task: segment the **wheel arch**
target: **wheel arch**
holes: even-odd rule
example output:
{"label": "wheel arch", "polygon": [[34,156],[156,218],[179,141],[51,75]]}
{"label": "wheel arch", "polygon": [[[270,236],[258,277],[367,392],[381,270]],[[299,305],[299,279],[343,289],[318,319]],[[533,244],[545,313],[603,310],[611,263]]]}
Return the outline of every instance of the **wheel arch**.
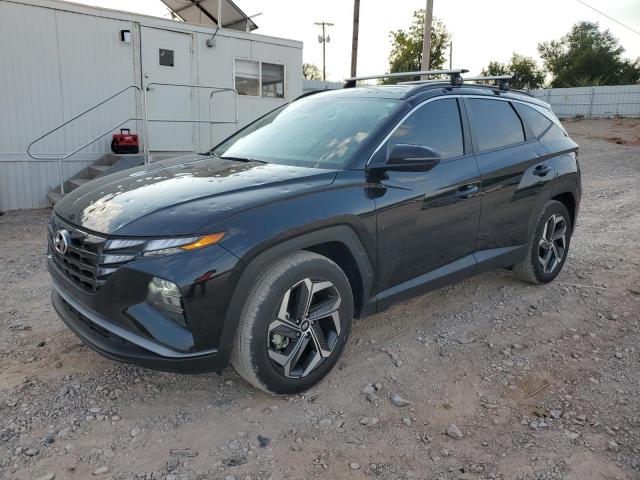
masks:
{"label": "wheel arch", "polygon": [[557,201],[561,203],[566,207],[569,212],[571,223],[571,233],[575,226],[576,219],[577,213],[577,204],[575,196],[572,192],[567,191],[556,195],[549,199]]}
{"label": "wheel arch", "polygon": [[354,305],[354,315],[356,318],[360,317],[364,299],[364,289],[362,273],[350,249],[342,241],[337,240],[322,243],[310,246],[304,249],[324,256],[336,263],[344,272],[348,279],[352,289]]}
{"label": "wheel arch", "polygon": [[261,271],[277,260],[297,251],[306,250],[323,255],[335,262],[345,273],[350,283],[354,297],[354,312],[357,317],[369,313],[375,304],[370,304],[371,292],[374,275],[373,265],[367,254],[366,249],[353,229],[345,225],[324,228],[298,236],[264,249],[249,258],[243,258],[241,263],[244,268],[237,273],[237,281],[225,317],[220,343],[223,348],[232,344],[238,322],[244,303],[244,297]]}
{"label": "wheel arch", "polygon": [[543,187],[539,195],[535,205],[531,211],[529,219],[528,238],[533,234],[537,225],[538,215],[548,201],[553,200],[563,203],[570,213],[572,230],[573,231],[577,217],[579,202],[579,194],[580,190],[578,184],[572,181],[564,176],[560,176]]}

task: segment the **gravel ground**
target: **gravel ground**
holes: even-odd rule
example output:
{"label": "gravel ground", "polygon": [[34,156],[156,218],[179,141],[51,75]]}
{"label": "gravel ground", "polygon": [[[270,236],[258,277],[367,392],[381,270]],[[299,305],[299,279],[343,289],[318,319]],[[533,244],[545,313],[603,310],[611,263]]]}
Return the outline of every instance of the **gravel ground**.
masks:
{"label": "gravel ground", "polygon": [[62,325],[50,306],[48,281],[43,259],[47,210],[6,213],[0,217],[0,445],[0,479],[263,479],[298,478],[545,479],[640,479],[640,252],[637,245],[640,238],[640,147],[630,141],[619,145],[616,138],[638,138],[638,121],[569,122],[568,126],[579,143],[585,193],[567,264],[556,282],[539,288],[519,282],[507,271],[492,272],[404,303],[383,314],[356,322],[345,354],[338,367],[318,386],[301,396],[271,397],[250,387],[230,369],[220,374],[190,376],[160,373],[111,362],[88,349]]}

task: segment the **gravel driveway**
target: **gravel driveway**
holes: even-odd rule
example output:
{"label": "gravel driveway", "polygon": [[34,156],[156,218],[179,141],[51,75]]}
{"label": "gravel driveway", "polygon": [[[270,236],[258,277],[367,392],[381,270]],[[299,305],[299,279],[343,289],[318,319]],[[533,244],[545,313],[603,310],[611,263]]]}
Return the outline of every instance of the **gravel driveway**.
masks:
{"label": "gravel driveway", "polygon": [[556,282],[539,288],[516,281],[508,271],[492,272],[404,303],[385,313],[355,323],[350,342],[340,365],[317,387],[301,396],[271,397],[248,386],[231,369],[219,374],[188,376],[155,372],[106,360],[87,348],[63,326],[50,305],[48,280],[43,258],[47,211],[9,212],[0,219],[0,478],[15,479],[268,479],[334,478],[509,479],[640,479],[640,145],[638,121],[602,120],[586,125],[576,122],[567,124],[579,145],[585,192],[567,264]]}

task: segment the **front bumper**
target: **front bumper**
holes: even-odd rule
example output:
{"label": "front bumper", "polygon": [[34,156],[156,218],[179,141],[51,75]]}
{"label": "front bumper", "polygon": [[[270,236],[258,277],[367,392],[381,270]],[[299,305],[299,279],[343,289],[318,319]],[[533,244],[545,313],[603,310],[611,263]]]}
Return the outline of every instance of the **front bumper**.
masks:
{"label": "front bumper", "polygon": [[79,303],[60,285],[52,281],[52,302],[56,311],[66,325],[73,332],[90,347],[107,358],[156,370],[184,373],[200,373],[219,370],[225,367],[228,360],[215,349],[190,353],[177,352],[162,345],[126,330]]}
{"label": "front bumper", "polygon": [[[52,303],[65,324],[90,347],[108,358],[157,370],[185,373],[198,373],[221,370],[227,365],[231,350],[232,336],[228,332],[235,332],[233,328],[224,328],[231,294],[234,288],[235,268],[239,265],[235,256],[217,245],[192,252],[187,252],[165,257],[134,262],[121,267],[93,294],[78,288],[50,258],[48,264],[52,287]],[[147,285],[154,276],[167,279],[178,285],[182,293],[186,318],[186,328],[166,317],[146,303]]]}

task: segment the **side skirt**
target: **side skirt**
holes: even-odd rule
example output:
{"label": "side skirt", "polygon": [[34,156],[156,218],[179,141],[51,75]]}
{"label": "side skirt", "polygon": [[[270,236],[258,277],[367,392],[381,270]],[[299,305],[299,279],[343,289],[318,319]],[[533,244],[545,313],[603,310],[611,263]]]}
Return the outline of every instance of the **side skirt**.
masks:
{"label": "side skirt", "polygon": [[[527,244],[510,247],[506,247],[480,251],[462,258],[422,275],[382,291],[377,294],[371,303],[375,303],[377,312],[383,311],[395,304],[407,299],[424,294],[442,287],[462,281],[477,274],[501,268],[509,267],[523,260],[526,256]],[[366,314],[373,314],[373,311],[367,311]]]}
{"label": "side skirt", "polygon": [[526,256],[528,245],[519,245],[515,246],[499,248],[479,251],[473,254],[477,264],[477,274],[497,269],[510,267],[517,263],[521,262]]}
{"label": "side skirt", "polygon": [[459,282],[474,275],[476,270],[476,262],[472,254],[462,258],[436,269],[407,281],[382,291],[376,296],[377,304],[377,310],[382,311],[403,300],[420,295],[447,285]]}

